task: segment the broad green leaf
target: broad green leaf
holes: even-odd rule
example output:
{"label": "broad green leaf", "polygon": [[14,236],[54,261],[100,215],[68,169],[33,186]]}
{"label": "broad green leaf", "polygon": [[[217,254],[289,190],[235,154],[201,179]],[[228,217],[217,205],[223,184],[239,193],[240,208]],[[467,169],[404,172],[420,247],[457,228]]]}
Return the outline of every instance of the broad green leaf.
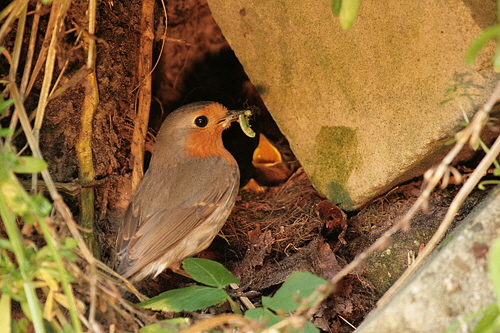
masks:
{"label": "broad green leaf", "polygon": [[339,15],[342,4],[342,0],[332,0],[331,4],[332,10],[333,13],[335,17],[338,17]]}
{"label": "broad green leaf", "polygon": [[46,169],[48,165],[47,164],[44,160],[29,156],[21,156],[23,157],[19,157],[18,161],[12,165],[12,168],[15,173],[38,173]]}
{"label": "broad green leaf", "polygon": [[211,286],[222,288],[232,283],[241,283],[238,279],[225,268],[220,263],[206,259],[198,258],[188,258],[183,261],[183,268],[192,278],[198,282]]}
{"label": "broad green leaf", "polygon": [[163,293],[148,300],[138,304],[142,307],[154,310],[159,310],[167,312],[196,311],[220,303],[226,299],[226,294],[224,290],[220,289],[203,286],[198,286],[196,285],[185,288],[170,290]]}
{"label": "broad green leaf", "polygon": [[358,12],[360,0],[342,0],[342,2],[339,14],[339,18],[341,27],[345,30],[348,30],[352,25],[353,24]]}
{"label": "broad green leaf", "polygon": [[293,312],[299,307],[301,299],[307,298],[309,296],[315,291],[317,287],[323,284],[327,284],[327,281],[309,272],[296,272],[289,277],[278,290],[273,297],[262,297],[262,302],[263,306],[275,311],[282,311],[286,313]]}
{"label": "broad green leaf", "polygon": [[478,54],[483,47],[492,39],[500,36],[500,25],[489,27],[484,29],[480,36],[475,40],[471,43],[466,53],[465,59],[467,66],[472,66]]}
{"label": "broad green leaf", "polygon": [[492,304],[484,308],[482,312],[484,312],[482,318],[478,322],[471,333],[474,333],[498,332],[497,327],[496,321],[499,315],[499,310],[497,304]]}
{"label": "broad green leaf", "polygon": [[144,327],[139,330],[140,333],[176,333],[189,326],[189,318],[175,318],[171,319],[167,319]]}
{"label": "broad green leaf", "polygon": [[244,316],[249,319],[257,321],[262,324],[265,328],[267,328],[277,323],[284,319],[269,310],[264,308],[253,308],[255,309],[250,309],[246,311]]}
{"label": "broad green leaf", "polygon": [[[492,311],[491,307],[497,308],[497,304],[493,303],[478,310],[472,313],[466,314],[458,320],[457,320],[449,326],[448,327],[443,333],[450,333],[457,332],[457,330],[461,327],[463,327],[464,323],[468,324],[471,323],[479,318],[479,320],[478,325],[481,320],[480,318],[481,318],[486,316],[488,312]],[[480,332],[476,332],[474,333],[478,333]],[[484,333],[486,332],[481,332]]]}

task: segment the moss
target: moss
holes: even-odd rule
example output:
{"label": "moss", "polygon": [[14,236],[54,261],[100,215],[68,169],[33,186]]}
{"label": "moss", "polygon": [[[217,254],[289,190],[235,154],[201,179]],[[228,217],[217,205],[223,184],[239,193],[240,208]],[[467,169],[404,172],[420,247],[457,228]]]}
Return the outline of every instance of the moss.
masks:
{"label": "moss", "polygon": [[350,209],[353,203],[345,186],[354,168],[358,166],[360,158],[357,154],[357,149],[358,143],[356,131],[351,128],[342,126],[323,126],[320,130],[316,138],[315,163],[315,169],[311,177],[313,183],[317,186],[319,190],[326,194],[328,198],[345,209]]}

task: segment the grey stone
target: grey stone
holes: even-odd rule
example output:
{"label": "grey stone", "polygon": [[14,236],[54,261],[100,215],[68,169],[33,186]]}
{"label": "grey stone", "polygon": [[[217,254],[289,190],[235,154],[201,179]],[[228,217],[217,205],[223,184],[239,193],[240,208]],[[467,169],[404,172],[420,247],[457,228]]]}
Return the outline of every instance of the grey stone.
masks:
{"label": "grey stone", "polygon": [[346,210],[356,209],[399,183],[420,175],[443,156],[447,148],[443,145],[458,128],[463,119],[462,113],[455,102],[439,104],[446,99],[445,92],[450,85],[464,83],[468,89],[458,91],[472,95],[474,103],[461,99],[467,114],[472,115],[476,107],[485,101],[498,78],[489,68],[493,45],[482,54],[473,69],[464,64],[465,51],[482,30],[495,22],[496,9],[494,1],[473,0],[419,1],[387,1],[363,0],[353,27],[347,31],[342,30],[330,7],[330,1],[318,0],[304,1],[282,0],[269,1],[255,0],[208,0],[213,15],[280,128],[290,141],[293,150],[317,189]]}
{"label": "grey stone", "polygon": [[416,332],[420,333],[433,332],[443,332],[458,320],[462,321],[461,329],[456,332],[472,332],[473,324],[465,320],[466,316],[471,314],[481,309],[495,301],[494,294],[487,272],[487,255],[482,255],[481,251],[474,248],[487,249],[500,234],[500,195],[492,194],[479,205],[473,211],[453,233],[454,237],[439,250],[434,252],[424,263],[411,280],[383,307],[373,310],[355,332],[360,333],[387,333]]}

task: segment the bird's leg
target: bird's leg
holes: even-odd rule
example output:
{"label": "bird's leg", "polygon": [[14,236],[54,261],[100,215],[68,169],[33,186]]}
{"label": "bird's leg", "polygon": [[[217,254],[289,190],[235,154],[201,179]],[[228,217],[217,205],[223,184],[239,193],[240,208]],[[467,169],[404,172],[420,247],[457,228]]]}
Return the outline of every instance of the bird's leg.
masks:
{"label": "bird's leg", "polygon": [[193,279],[186,271],[181,268],[181,262],[179,262],[174,264],[169,267],[170,270],[175,273],[183,276],[193,280]]}

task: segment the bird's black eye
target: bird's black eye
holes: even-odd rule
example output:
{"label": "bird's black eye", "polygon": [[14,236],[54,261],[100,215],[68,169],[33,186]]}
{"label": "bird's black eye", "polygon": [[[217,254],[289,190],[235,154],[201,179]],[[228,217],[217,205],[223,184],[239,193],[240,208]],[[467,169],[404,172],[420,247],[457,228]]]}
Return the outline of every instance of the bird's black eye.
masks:
{"label": "bird's black eye", "polygon": [[199,127],[205,127],[208,123],[208,118],[205,116],[198,116],[195,120],[195,125]]}

